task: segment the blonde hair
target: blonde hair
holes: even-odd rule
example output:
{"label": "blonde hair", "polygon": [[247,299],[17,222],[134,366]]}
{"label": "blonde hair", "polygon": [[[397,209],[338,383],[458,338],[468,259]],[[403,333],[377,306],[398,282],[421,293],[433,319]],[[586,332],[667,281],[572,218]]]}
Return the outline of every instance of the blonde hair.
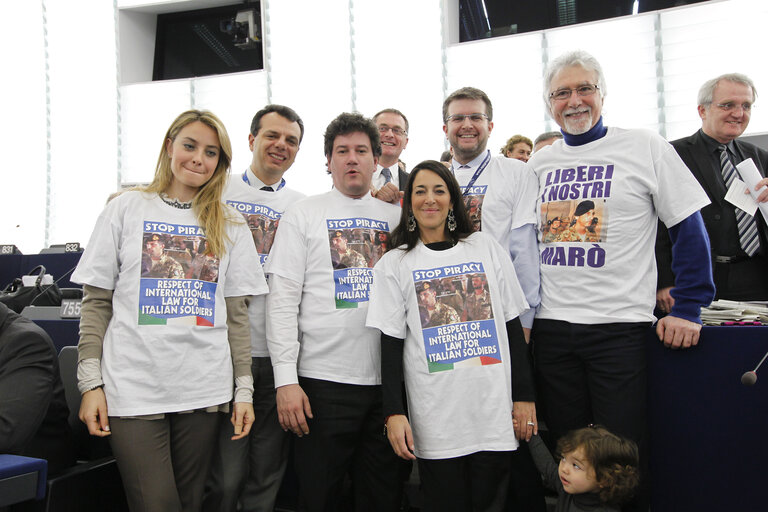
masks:
{"label": "blonde hair", "polygon": [[212,177],[198,191],[192,201],[192,208],[206,236],[208,252],[220,258],[226,253],[225,243],[229,241],[225,230],[227,222],[234,222],[239,219],[230,213],[222,202],[222,195],[227,179],[232,156],[231,143],[225,127],[219,118],[209,111],[195,110],[188,110],[179,115],[172,123],[165,135],[157,162],[153,180],[148,186],[138,188],[145,192],[163,193],[169,188],[173,180],[173,174],[171,168],[171,160],[166,147],[167,141],[173,142],[183,128],[194,122],[200,122],[211,128],[217,134],[220,148],[219,159]]}
{"label": "blonde hair", "polygon": [[508,139],[505,145],[501,148],[500,153],[506,157],[507,151],[512,151],[514,145],[519,143],[523,143],[529,146],[532,152],[534,146],[533,143],[529,138],[519,134],[517,134]]}

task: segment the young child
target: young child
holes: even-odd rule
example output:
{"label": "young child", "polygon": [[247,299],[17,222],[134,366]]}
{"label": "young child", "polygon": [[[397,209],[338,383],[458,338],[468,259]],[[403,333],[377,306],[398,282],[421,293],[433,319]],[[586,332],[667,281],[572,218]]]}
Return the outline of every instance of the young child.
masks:
{"label": "young child", "polygon": [[538,435],[533,435],[528,445],[533,459],[546,484],[558,493],[556,512],[587,511],[594,512],[618,512],[621,504],[631,498],[639,482],[638,457],[638,449],[635,443],[614,434],[600,426],[591,426],[570,432],[558,441],[557,450],[560,455],[560,463],[556,464],[549,451]]}

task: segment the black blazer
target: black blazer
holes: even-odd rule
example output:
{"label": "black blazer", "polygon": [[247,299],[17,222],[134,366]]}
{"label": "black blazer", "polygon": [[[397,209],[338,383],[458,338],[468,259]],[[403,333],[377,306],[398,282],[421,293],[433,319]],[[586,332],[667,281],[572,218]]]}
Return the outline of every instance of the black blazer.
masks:
{"label": "black blazer", "polygon": [[[700,210],[708,233],[713,255],[732,256],[741,252],[737,239],[734,245],[733,233],[737,233],[737,227],[734,206],[723,199],[727,191],[721,176],[716,175],[709,150],[699,130],[691,136],[676,140],[671,143],[681,158],[707,194],[711,203]],[[671,242],[665,226],[660,222],[657,239],[656,254],[658,273],[658,289],[674,285],[674,276],[671,269]],[[733,142],[745,160],[751,157],[763,177],[768,169],[768,152],[749,143],[737,140]],[[758,228],[761,239],[761,254],[765,254],[768,246],[768,229],[761,215],[757,214]]]}
{"label": "black blazer", "polygon": [[409,173],[406,172],[402,170],[402,169],[398,164],[398,171],[399,189],[400,191],[404,191],[408,180],[409,178]]}

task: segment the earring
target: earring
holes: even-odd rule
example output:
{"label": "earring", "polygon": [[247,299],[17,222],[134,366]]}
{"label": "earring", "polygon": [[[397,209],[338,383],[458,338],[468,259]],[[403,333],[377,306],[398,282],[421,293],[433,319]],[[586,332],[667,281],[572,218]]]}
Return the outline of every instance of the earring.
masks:
{"label": "earring", "polygon": [[447,220],[447,226],[449,231],[452,232],[456,230],[457,226],[457,225],[453,209],[450,209],[448,213]]}
{"label": "earring", "polygon": [[407,229],[410,233],[411,232],[415,231],[416,227],[416,221],[414,216],[412,212],[410,212],[408,217],[407,224]]}

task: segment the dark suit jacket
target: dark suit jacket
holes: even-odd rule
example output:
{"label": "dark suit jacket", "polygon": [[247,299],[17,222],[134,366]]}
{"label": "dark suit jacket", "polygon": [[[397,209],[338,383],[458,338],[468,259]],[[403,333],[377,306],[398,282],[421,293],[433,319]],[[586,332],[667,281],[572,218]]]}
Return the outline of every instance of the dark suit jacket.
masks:
{"label": "dark suit jacket", "polygon": [[398,164],[398,171],[399,189],[400,191],[404,191],[408,180],[409,178],[409,173],[406,172],[402,170]]}
{"label": "dark suit jacket", "polygon": [[[712,249],[712,255],[733,256],[741,252],[738,244],[737,227],[734,207],[724,199],[727,190],[718,169],[714,167],[713,160],[700,130],[693,135],[670,142],[709,197],[711,204],[700,210],[708,233]],[[657,241],[656,252],[658,271],[658,289],[674,285],[674,276],[671,269],[671,244],[666,228],[660,223]],[[746,142],[736,139],[734,144],[745,160],[751,157],[761,174],[765,176],[768,169],[768,152]],[[765,255],[768,244],[768,227],[758,212],[758,228],[761,240],[761,254]]]}
{"label": "dark suit jacket", "polygon": [[75,463],[75,457],[68,419],[69,413],[59,371],[57,354],[50,338],[40,327],[10,310],[4,304],[0,304],[0,452],[47,459],[49,473],[54,474]]}

